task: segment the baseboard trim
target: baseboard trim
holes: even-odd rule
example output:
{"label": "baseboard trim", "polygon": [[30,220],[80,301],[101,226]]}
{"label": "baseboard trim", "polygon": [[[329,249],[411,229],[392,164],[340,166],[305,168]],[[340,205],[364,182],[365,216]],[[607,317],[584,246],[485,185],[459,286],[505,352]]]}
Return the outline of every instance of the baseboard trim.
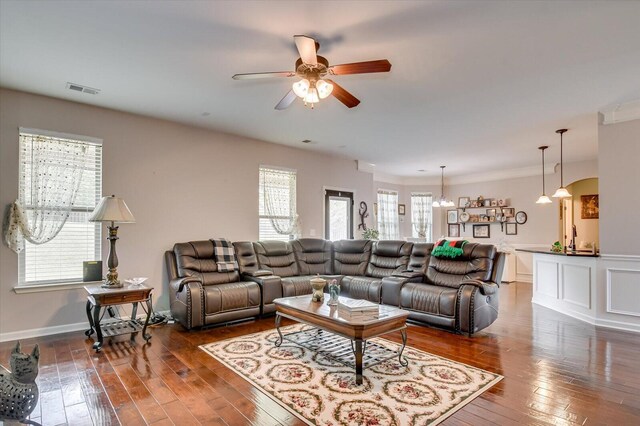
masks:
{"label": "baseboard trim", "polygon": [[5,333],[0,333],[0,342],[4,342],[16,340],[21,340],[30,338],[39,337],[76,331],[85,330],[89,328],[88,322],[85,322],[70,324],[31,329]]}
{"label": "baseboard trim", "polygon": [[629,332],[640,333],[640,324],[628,323],[593,317],[582,313],[570,310],[566,310],[560,311],[551,304],[539,299],[533,299],[532,303],[539,306],[552,310],[560,314],[566,315],[594,326],[599,327]]}

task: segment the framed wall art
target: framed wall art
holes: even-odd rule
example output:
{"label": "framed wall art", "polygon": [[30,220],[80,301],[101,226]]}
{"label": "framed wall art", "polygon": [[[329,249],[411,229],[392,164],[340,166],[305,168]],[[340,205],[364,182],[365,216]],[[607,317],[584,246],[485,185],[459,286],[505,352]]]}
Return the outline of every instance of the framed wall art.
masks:
{"label": "framed wall art", "polygon": [[447,223],[449,224],[453,224],[458,223],[458,210],[448,210],[447,213]]}
{"label": "framed wall art", "polygon": [[590,195],[581,195],[581,219],[599,219],[599,194],[592,194]]}
{"label": "framed wall art", "polygon": [[458,207],[461,208],[469,207],[470,201],[470,197],[459,197],[458,200]]}
{"label": "framed wall art", "polygon": [[455,238],[460,237],[460,225],[458,224],[448,224],[448,237],[453,237]]}
{"label": "framed wall art", "polygon": [[512,223],[507,223],[505,224],[506,228],[506,232],[505,230],[506,235],[517,235],[517,223],[516,223],[510,222]]}
{"label": "framed wall art", "polygon": [[406,208],[405,204],[398,204],[398,214],[401,215],[405,215],[406,213]]}
{"label": "framed wall art", "polygon": [[490,238],[490,225],[486,224],[482,225],[473,225],[473,237],[476,238]]}

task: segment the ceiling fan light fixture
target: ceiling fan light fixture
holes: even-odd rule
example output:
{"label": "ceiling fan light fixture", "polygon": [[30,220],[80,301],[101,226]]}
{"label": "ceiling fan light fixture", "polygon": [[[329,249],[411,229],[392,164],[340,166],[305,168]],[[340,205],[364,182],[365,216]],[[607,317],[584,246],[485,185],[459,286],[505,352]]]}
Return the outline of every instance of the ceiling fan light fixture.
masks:
{"label": "ceiling fan light fixture", "polygon": [[309,80],[305,79],[300,80],[300,81],[293,83],[292,88],[295,94],[299,97],[304,99],[306,95],[307,95],[309,90],[310,84]]}
{"label": "ceiling fan light fixture", "polygon": [[331,84],[323,80],[319,80],[316,84],[316,88],[320,99],[324,99],[331,95],[331,94],[333,90],[333,84]]}
{"label": "ceiling fan light fixture", "polygon": [[305,103],[306,104],[310,104],[312,105],[319,102],[318,90],[314,87],[311,87],[308,91],[306,95],[303,99]]}

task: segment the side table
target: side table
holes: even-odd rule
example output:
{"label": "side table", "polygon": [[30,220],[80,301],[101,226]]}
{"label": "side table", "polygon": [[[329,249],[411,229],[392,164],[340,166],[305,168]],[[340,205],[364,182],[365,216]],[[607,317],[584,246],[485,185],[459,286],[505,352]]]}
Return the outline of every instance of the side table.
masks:
{"label": "side table", "polygon": [[[88,294],[86,306],[86,311],[90,326],[90,329],[85,332],[85,336],[90,336],[96,331],[97,339],[93,346],[97,353],[101,350],[104,337],[112,337],[125,334],[130,334],[133,341],[138,332],[142,331],[142,336],[146,342],[152,337],[146,331],[152,310],[151,297],[152,288],[141,285],[126,285],[121,288],[103,288],[99,285],[84,286]],[[133,305],[130,319],[113,318],[102,321],[101,311],[115,305],[129,304]],[[146,318],[143,326],[136,318],[138,303],[146,303]]]}

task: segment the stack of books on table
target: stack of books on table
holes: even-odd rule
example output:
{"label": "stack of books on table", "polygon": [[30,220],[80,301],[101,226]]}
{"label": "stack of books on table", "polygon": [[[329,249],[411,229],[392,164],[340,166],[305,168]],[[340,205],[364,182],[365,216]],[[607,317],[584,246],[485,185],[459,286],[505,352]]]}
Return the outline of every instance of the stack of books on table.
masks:
{"label": "stack of books on table", "polygon": [[338,312],[341,317],[348,318],[370,317],[379,315],[379,305],[375,303],[366,300],[352,299],[346,299],[340,298],[338,302]]}

